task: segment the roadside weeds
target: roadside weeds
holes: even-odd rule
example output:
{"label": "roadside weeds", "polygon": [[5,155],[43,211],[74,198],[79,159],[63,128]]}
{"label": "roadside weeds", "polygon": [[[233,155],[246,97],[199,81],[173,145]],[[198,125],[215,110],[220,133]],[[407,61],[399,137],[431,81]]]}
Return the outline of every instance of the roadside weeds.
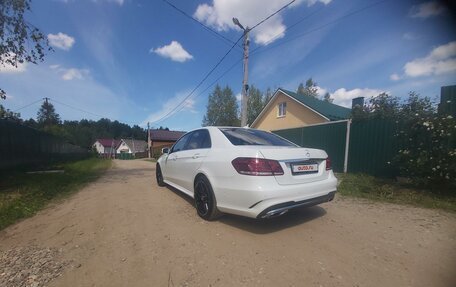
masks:
{"label": "roadside weeds", "polygon": [[55,167],[64,170],[64,173],[43,173],[29,174],[17,171],[13,171],[3,176],[0,180],[0,230],[1,230],[20,219],[31,216],[44,207],[53,200],[67,196],[81,189],[84,185],[97,179],[101,176],[104,171],[111,167],[112,161],[94,158],[89,159],[65,163]]}
{"label": "roadside weeds", "polygon": [[383,179],[364,174],[336,174],[339,181],[338,191],[340,195],[344,196],[368,199],[368,200],[386,202],[435,209],[439,209],[456,213],[456,194],[446,193],[441,192],[439,193],[417,188],[408,184],[399,183],[391,179]]}

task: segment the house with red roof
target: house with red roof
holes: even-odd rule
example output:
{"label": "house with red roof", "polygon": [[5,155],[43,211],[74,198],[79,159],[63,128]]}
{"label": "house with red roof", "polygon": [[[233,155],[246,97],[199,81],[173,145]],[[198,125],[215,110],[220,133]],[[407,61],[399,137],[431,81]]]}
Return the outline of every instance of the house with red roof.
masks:
{"label": "house with red roof", "polygon": [[117,148],[120,142],[120,140],[112,139],[108,139],[104,138],[106,139],[97,139],[93,145],[92,146],[93,148],[99,155],[107,157],[114,157]]}

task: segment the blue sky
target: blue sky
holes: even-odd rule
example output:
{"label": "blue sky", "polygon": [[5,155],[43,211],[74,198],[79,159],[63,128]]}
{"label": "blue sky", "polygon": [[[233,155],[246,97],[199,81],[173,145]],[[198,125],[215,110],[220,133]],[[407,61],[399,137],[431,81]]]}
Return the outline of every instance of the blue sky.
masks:
{"label": "blue sky", "polygon": [[[73,0],[35,1],[27,19],[46,34],[55,51],[48,54],[43,62],[37,65],[28,64],[17,67],[0,67],[0,85],[9,95],[1,104],[13,111],[46,96],[54,100],[54,105],[62,119],[71,120],[108,118],[131,124],[144,125],[149,121],[153,127],[166,126],[172,129],[187,130],[199,127],[206,110],[208,96],[212,88],[202,92],[207,87],[242,57],[242,48],[236,47],[215,71],[191,97],[182,102],[204,76],[230,48],[231,44],[198,25],[162,1],[116,0]],[[317,82],[321,93],[329,92],[339,105],[350,105],[351,99],[358,96],[370,97],[385,91],[404,98],[410,90],[435,98],[439,95],[441,86],[456,84],[456,35],[454,14],[437,2],[427,1],[314,0],[299,0],[251,32],[251,55],[249,65],[249,83],[261,89],[281,87],[295,91],[298,84],[311,77]],[[168,0],[234,42],[243,34],[230,20],[236,16],[244,26],[252,26],[290,1],[288,0],[224,0],[186,1]],[[218,81],[221,86],[229,85],[238,96],[241,89],[243,65],[239,64]],[[19,110],[23,118],[35,117],[40,104]]]}

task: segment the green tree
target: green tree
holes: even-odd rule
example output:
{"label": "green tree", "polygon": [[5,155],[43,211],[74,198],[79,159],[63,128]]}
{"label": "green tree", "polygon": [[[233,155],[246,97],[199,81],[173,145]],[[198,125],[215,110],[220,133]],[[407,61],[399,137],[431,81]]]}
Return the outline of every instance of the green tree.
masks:
{"label": "green tree", "polygon": [[16,113],[8,109],[5,109],[0,103],[0,119],[8,119],[16,121],[21,121],[20,114],[21,113]]}
{"label": "green tree", "polygon": [[304,84],[301,82],[298,87],[297,92],[299,94],[305,94],[305,91]]}
{"label": "green tree", "polygon": [[318,92],[317,83],[312,80],[314,79],[310,78],[306,81],[305,86],[301,82],[298,87],[297,92],[299,94],[316,98],[318,98]]}
{"label": "green tree", "polygon": [[207,108],[207,112],[203,119],[202,126],[240,126],[240,121],[238,117],[238,108],[236,98],[233,93],[231,89],[227,86],[222,90],[220,86],[216,85],[215,89],[209,96]]}
{"label": "green tree", "polygon": [[357,121],[365,120],[369,118],[369,110],[368,106],[365,105],[363,106],[356,105],[356,106],[352,108],[351,112],[351,116],[350,116],[352,120]]}
{"label": "green tree", "polygon": [[328,92],[326,92],[323,98],[323,101],[331,103],[333,103],[334,99],[332,98],[331,97],[330,93]]}
{"label": "green tree", "polygon": [[54,106],[46,100],[41,106],[37,114],[37,122],[38,122],[40,126],[47,127],[52,125],[56,125],[60,123],[60,117],[56,112]]}
{"label": "green tree", "polygon": [[[31,0],[0,0],[0,66],[11,66],[16,67],[20,64],[27,62],[36,64],[39,60],[43,62],[46,50],[53,50],[49,47],[47,39],[43,33],[37,28],[25,20],[25,13],[30,10],[30,6]],[[0,98],[5,99],[6,95],[5,91],[0,88]]]}
{"label": "green tree", "polygon": [[248,118],[247,123],[251,125],[253,122],[255,120],[262,110],[264,106],[264,102],[263,97],[260,90],[256,88],[252,85],[249,89],[248,106]]}
{"label": "green tree", "polygon": [[394,96],[390,95],[386,93],[382,93],[377,96],[370,99],[368,107],[370,115],[370,117],[376,118],[389,119],[396,119],[399,115],[400,107],[398,98]]}
{"label": "green tree", "polygon": [[401,117],[409,118],[413,118],[418,116],[423,117],[428,117],[432,115],[437,111],[435,106],[429,97],[421,98],[416,92],[412,91],[408,93],[408,98],[406,101],[401,107]]}

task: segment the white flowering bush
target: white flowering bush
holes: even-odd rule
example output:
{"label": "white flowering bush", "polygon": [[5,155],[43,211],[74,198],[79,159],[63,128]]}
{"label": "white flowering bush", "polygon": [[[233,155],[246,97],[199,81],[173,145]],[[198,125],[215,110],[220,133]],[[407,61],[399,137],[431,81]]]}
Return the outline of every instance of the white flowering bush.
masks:
{"label": "white flowering bush", "polygon": [[413,183],[432,187],[442,191],[447,190],[451,190],[456,188],[456,120],[450,115],[437,114],[429,98],[420,99],[415,93],[410,93],[408,102],[401,107],[398,123],[399,129],[396,135],[398,139],[399,147],[398,153],[394,160],[395,165],[399,168],[400,175],[410,178]]}

